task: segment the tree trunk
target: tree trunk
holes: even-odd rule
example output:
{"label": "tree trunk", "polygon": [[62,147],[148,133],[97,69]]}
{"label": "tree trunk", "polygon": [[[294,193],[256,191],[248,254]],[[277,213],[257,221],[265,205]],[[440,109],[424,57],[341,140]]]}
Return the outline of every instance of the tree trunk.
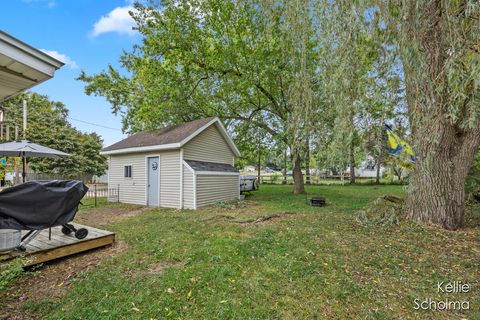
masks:
{"label": "tree trunk", "polygon": [[353,142],[351,142],[350,145],[350,182],[351,184],[355,184],[356,183],[355,172],[355,154],[354,152],[355,150]]}
{"label": "tree trunk", "polygon": [[[258,135],[257,148],[257,180],[260,185],[261,182],[261,142],[260,135]],[[257,129],[257,134],[259,134],[258,131]]]}
{"label": "tree trunk", "polygon": [[299,156],[297,149],[296,151],[294,147],[291,148],[292,154],[292,159],[293,167],[292,171],[294,183],[294,194],[304,194],[305,192],[303,176],[301,169],[301,161],[300,154]]}
{"label": "tree trunk", "polygon": [[415,170],[411,178],[406,203],[407,217],[412,220],[427,224],[437,225],[450,230],[454,230],[462,226],[464,221],[465,185],[467,176],[479,144],[478,138],[463,142],[473,147],[468,147],[464,144],[457,150],[458,142],[452,134],[447,141],[443,141],[440,149],[433,147],[430,138],[417,138],[416,146],[419,151]]}
{"label": "tree trunk", "polygon": [[282,184],[287,184],[287,147],[285,147],[284,154],[284,162],[283,179]]}
{"label": "tree trunk", "polygon": [[258,153],[257,168],[257,180],[259,184],[261,181],[261,161],[260,152]]}
{"label": "tree trunk", "polygon": [[306,177],[306,184],[311,184],[310,173],[310,151],[309,138],[307,138],[305,147],[306,149],[305,161]]}
{"label": "tree trunk", "polygon": [[[467,107],[457,119],[448,117],[453,102],[466,103],[462,97],[475,95],[473,86],[459,92],[449,84],[447,77],[449,65],[448,59],[456,59],[451,54],[451,41],[447,36],[452,34],[449,29],[453,26],[449,14],[445,12],[449,2],[426,1],[406,3],[404,10],[401,30],[397,34],[399,41],[407,92],[408,112],[412,131],[413,145],[415,153],[415,169],[411,177],[406,202],[407,217],[413,221],[440,226],[452,230],[462,227],[464,220],[465,184],[468,173],[480,144],[480,122],[465,124],[468,118]],[[460,37],[471,29],[461,27]],[[469,81],[468,76],[462,79],[463,83]],[[465,23],[471,18],[465,17]],[[459,43],[467,39],[461,38]]]}
{"label": "tree trunk", "polygon": [[380,184],[380,172],[381,158],[381,154],[377,157],[376,166],[376,180],[375,182],[376,184]]}
{"label": "tree trunk", "polygon": [[402,182],[402,176],[403,170],[400,168],[396,168],[398,169],[394,169],[394,171],[397,177],[399,182]]}

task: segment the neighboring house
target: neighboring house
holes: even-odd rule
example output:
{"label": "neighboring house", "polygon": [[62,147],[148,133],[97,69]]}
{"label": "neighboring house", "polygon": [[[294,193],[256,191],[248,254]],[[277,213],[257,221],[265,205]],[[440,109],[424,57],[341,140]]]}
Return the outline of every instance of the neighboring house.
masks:
{"label": "neighboring house", "polygon": [[108,183],[108,175],[106,174],[104,174],[100,176],[95,175],[93,176],[92,181],[94,183],[104,183],[102,184]]}
{"label": "neighboring house", "polygon": [[255,172],[257,171],[256,167],[251,165],[248,165],[244,167],[243,170],[245,172]]}
{"label": "neighboring house", "polygon": [[[377,172],[377,166],[376,161],[372,158],[367,158],[367,159],[361,162],[359,166],[355,168],[355,175],[356,177],[365,178],[376,178]],[[385,167],[381,165],[380,166],[380,177],[384,177],[383,176],[385,172]],[[349,175],[349,169],[347,169],[347,175]]]}
{"label": "neighboring house", "polygon": [[157,207],[181,208],[194,209],[220,201],[226,201],[240,198],[239,172],[233,167],[235,157],[241,156],[239,151],[224,127],[218,118],[206,118],[153,131],[140,132],[101,150],[101,154],[108,156],[109,165],[108,174],[108,180],[109,188],[120,188],[119,202],[145,205]]}

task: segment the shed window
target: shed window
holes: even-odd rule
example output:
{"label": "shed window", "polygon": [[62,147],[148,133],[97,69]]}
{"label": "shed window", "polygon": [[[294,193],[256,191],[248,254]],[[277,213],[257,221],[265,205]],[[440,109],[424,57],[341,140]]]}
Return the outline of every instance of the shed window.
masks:
{"label": "shed window", "polygon": [[128,166],[124,166],[124,177],[129,178],[133,177],[132,176],[132,166],[130,165],[126,165]]}

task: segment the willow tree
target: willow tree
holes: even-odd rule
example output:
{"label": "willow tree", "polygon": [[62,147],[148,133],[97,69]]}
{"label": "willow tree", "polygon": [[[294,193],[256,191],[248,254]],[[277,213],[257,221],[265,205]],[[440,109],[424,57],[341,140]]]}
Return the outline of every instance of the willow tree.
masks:
{"label": "willow tree", "polygon": [[301,164],[302,148],[304,152],[305,165],[310,161],[309,156],[309,148],[308,143],[311,132],[312,105],[313,97],[312,81],[314,60],[311,42],[312,24],[309,6],[311,0],[292,0],[286,2],[285,26],[287,30],[285,32],[286,38],[282,47],[284,51],[284,58],[290,66],[293,73],[291,84],[287,91],[288,102],[291,110],[288,121],[288,135],[291,148],[293,169],[292,171],[294,180],[300,182],[295,184],[294,189],[295,194],[305,193]]}
{"label": "willow tree", "polygon": [[456,229],[462,226],[464,219],[465,193],[465,184],[468,173],[480,144],[480,2],[473,0],[458,1],[446,0],[431,1],[419,0],[415,1],[376,1],[390,29],[395,32],[400,51],[405,79],[409,118],[414,149],[416,157],[415,169],[411,178],[406,203],[407,216],[412,220],[428,224],[437,225],[447,229]]}
{"label": "willow tree", "polygon": [[331,123],[332,127],[331,144],[322,150],[328,150],[329,158],[335,159],[343,165],[346,161],[350,169],[350,182],[355,184],[355,165],[358,160],[357,156],[361,154],[361,134],[363,119],[370,111],[371,107],[370,101],[367,97],[368,92],[375,84],[371,77],[375,64],[378,60],[379,42],[374,38],[375,27],[371,19],[367,19],[363,8],[355,2],[349,1],[333,1],[324,0],[317,4],[318,17],[322,20],[322,29],[317,40],[322,48],[319,68],[321,68],[326,86],[324,95],[330,106]]}

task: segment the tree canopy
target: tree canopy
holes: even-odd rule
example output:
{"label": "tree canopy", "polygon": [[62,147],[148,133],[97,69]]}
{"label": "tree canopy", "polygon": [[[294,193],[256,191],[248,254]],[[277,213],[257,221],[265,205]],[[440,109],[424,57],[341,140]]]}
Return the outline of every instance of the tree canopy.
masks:
{"label": "tree canopy", "polygon": [[[47,96],[34,93],[27,93],[14,97],[2,105],[5,116],[5,125],[10,125],[12,130],[16,125],[20,130],[19,138],[23,138],[22,125],[22,101],[26,99],[28,111],[28,121],[26,135],[27,140],[68,153],[70,156],[56,159],[38,158],[29,158],[29,167],[35,172],[39,173],[56,174],[69,177],[73,177],[80,173],[92,175],[103,175],[107,167],[106,158],[98,153],[102,147],[102,139],[95,133],[84,133],[72,127],[68,121],[68,109],[63,103],[49,100]],[[13,138],[13,131],[11,131],[11,138]]]}

